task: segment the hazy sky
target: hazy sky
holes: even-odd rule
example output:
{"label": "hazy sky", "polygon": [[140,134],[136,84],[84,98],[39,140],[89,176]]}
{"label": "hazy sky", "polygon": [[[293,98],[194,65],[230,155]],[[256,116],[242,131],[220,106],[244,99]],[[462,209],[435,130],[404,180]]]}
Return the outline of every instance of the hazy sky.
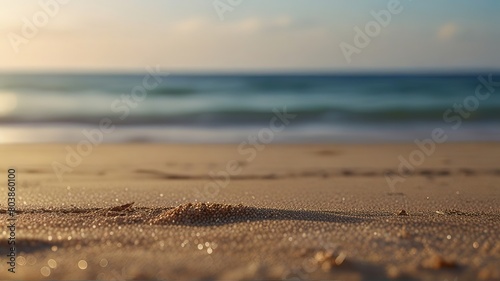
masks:
{"label": "hazy sky", "polygon": [[[349,64],[339,46],[343,42],[354,46],[355,26],[362,28],[373,19],[371,11],[387,10],[388,1],[276,0],[242,0],[240,4],[223,14],[225,20],[220,20],[212,1],[157,0],[63,0],[69,2],[47,17],[46,24],[39,24],[35,32],[23,34],[24,19],[34,22],[33,15],[39,15],[38,21],[44,23],[43,10],[39,3],[54,3],[55,0],[0,0],[0,70],[58,70],[62,69],[81,70],[143,70],[145,66],[158,64],[165,70],[198,71],[223,70],[282,70],[305,71],[309,70],[406,69],[437,69],[500,68],[500,1],[420,1],[400,0],[402,11],[392,15],[389,23],[365,46],[352,55]],[[222,4],[229,0],[220,0]]]}

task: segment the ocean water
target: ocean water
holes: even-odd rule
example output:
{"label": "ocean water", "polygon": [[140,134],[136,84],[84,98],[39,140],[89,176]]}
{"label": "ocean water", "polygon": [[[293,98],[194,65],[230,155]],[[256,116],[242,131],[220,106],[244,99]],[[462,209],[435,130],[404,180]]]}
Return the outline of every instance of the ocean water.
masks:
{"label": "ocean water", "polygon": [[[351,74],[323,75],[186,75],[173,74],[160,76],[161,82],[152,86],[156,80],[152,79],[143,100],[132,100],[127,103],[123,98],[143,86],[144,74],[0,74],[0,142],[76,142],[86,138],[82,131],[96,129],[102,119],[111,120],[115,131],[103,133],[103,142],[237,143],[252,137],[267,134],[265,141],[284,142],[411,142],[418,138],[430,138],[433,128],[442,128],[450,141],[500,141],[500,75],[477,74],[445,75],[355,75]],[[284,111],[294,116],[278,130],[269,124],[277,114],[272,110]],[[498,81],[484,86],[480,79]],[[475,95],[479,86],[482,96]]]}

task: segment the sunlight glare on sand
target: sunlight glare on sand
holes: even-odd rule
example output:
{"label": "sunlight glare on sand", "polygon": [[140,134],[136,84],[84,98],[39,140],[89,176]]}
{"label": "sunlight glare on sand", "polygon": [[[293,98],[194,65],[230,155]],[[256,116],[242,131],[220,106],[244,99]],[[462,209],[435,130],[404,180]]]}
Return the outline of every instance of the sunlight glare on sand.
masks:
{"label": "sunlight glare on sand", "polygon": [[[15,131],[7,127],[1,126],[0,127],[0,144],[3,143],[10,143],[14,142],[16,138],[16,134],[12,131]],[[1,105],[0,105],[1,108],[3,106]],[[1,117],[1,113],[0,115]]]}
{"label": "sunlight glare on sand", "polygon": [[[7,124],[8,125],[0,125],[0,143],[23,143],[28,142],[31,140],[36,140],[40,142],[49,142],[57,138],[59,133],[57,129],[53,129],[39,128],[32,126],[15,126]],[[4,105],[0,104],[0,108]]]}
{"label": "sunlight glare on sand", "polygon": [[5,116],[12,112],[17,106],[17,97],[15,94],[8,92],[0,92],[0,116]]}
{"label": "sunlight glare on sand", "polygon": [[[6,92],[0,92],[0,118],[6,116],[7,116],[13,111],[16,109],[18,104],[17,97],[14,93]],[[6,130],[2,128],[0,128],[0,143],[5,143],[12,142],[12,134],[10,133]]]}
{"label": "sunlight glare on sand", "polygon": [[87,267],[87,262],[85,260],[81,260],[78,262],[78,266],[81,270],[85,270]]}

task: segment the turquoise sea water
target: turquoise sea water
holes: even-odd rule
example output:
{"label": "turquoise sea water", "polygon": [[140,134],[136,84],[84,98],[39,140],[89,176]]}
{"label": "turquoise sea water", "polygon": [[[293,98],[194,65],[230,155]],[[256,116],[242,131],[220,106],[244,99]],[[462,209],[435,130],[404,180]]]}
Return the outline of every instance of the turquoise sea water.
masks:
{"label": "turquoise sea water", "polygon": [[[102,118],[109,118],[116,127],[114,131],[105,135],[104,142],[144,141],[161,142],[239,142],[267,127],[274,115],[273,110],[285,110],[295,116],[284,130],[273,135],[275,142],[365,142],[412,141],[416,138],[429,137],[433,128],[442,127],[453,141],[483,140],[495,141],[500,139],[500,75],[477,74],[445,75],[277,75],[163,75],[159,84],[147,90],[144,100],[124,102],[123,95],[129,95],[144,83],[145,74],[0,74],[0,142],[72,142],[82,139],[82,130],[96,128]],[[480,77],[499,82],[483,86]],[[478,87],[483,95],[479,97],[475,94]]]}

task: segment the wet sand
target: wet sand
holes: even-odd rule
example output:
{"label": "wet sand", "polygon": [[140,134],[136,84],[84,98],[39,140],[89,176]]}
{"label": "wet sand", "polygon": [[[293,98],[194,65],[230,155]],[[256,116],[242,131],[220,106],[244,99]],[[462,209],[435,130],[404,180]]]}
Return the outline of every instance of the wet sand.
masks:
{"label": "wet sand", "polygon": [[[64,173],[60,182],[53,170],[53,162],[65,163],[65,145],[0,145],[2,177],[6,180],[8,167],[16,167],[16,202],[17,212],[16,235],[17,259],[16,273],[9,273],[6,254],[8,232],[5,226],[2,236],[0,279],[32,280],[91,279],[114,280],[146,279],[181,280],[219,279],[226,280],[276,279],[281,280],[371,280],[375,279],[428,280],[500,280],[500,168],[498,164],[500,144],[484,143],[442,144],[414,170],[398,170],[400,155],[407,160],[417,146],[411,144],[345,145],[269,145],[255,152],[255,159],[248,161],[252,153],[240,154],[236,145],[189,145],[121,144],[98,146],[71,171]],[[1,219],[7,224],[7,187],[0,195]],[[386,178],[386,173],[403,178],[391,188]],[[224,175],[234,173],[229,179]]]}

